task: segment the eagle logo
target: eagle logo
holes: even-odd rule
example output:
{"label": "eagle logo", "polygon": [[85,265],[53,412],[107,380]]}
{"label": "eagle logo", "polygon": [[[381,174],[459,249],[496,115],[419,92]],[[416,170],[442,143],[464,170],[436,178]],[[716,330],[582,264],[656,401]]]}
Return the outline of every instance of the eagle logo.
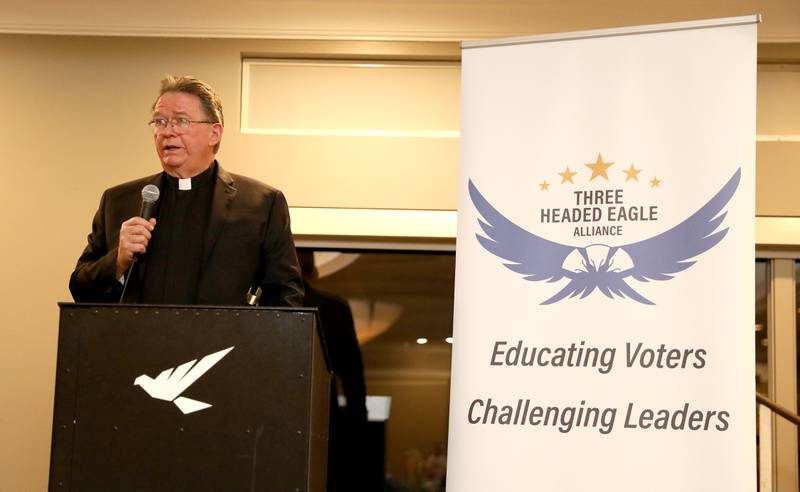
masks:
{"label": "eagle logo", "polygon": [[737,190],[741,176],[740,167],[724,186],[700,209],[677,225],[666,231],[647,239],[629,244],[613,246],[602,244],[575,246],[553,242],[530,232],[517,225],[502,214],[489,203],[470,179],[468,184],[470,197],[480,216],[478,222],[485,235],[476,234],[477,241],[490,253],[508,262],[504,266],[521,275],[525,280],[555,282],[565,278],[570,280],[561,290],[540,304],[546,305],[577,296],[584,299],[597,289],[612,300],[616,296],[648,305],[655,304],[635,290],[628,282],[632,279],[641,282],[670,280],[677,273],[687,269],[695,263],[693,259],[717,245],[727,235],[728,227],[718,230],[727,213],[723,210]]}
{"label": "eagle logo", "polygon": [[181,396],[179,396],[234,348],[233,346],[205,356],[198,362],[196,358],[177,367],[164,370],[154,379],[144,374],[137,377],[134,382],[134,386],[139,386],[153,398],[172,402],[185,414],[191,413],[211,407],[213,405]]}

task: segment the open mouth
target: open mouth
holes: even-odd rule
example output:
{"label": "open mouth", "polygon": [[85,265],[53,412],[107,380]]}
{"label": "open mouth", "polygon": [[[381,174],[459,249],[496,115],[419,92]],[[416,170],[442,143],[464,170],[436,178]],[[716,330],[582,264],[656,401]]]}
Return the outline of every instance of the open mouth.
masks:
{"label": "open mouth", "polygon": [[166,153],[167,152],[175,151],[181,148],[179,146],[165,145],[164,147],[163,145],[163,149]]}

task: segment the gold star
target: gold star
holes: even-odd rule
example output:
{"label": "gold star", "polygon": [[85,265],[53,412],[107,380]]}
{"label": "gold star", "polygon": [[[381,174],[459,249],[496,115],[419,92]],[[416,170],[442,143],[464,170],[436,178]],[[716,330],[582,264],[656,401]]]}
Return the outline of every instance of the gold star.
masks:
{"label": "gold star", "polygon": [[660,187],[661,180],[657,179],[659,178],[654,177],[650,182],[651,184],[651,188]]}
{"label": "gold star", "polygon": [[540,188],[540,191],[548,191],[549,189],[549,184],[546,180],[539,184]]}
{"label": "gold star", "polygon": [[627,175],[627,176],[625,181],[634,180],[638,183],[638,174],[643,170],[637,169],[635,168],[633,164],[631,164],[630,168],[626,170],[621,171]]}
{"label": "gold star", "polygon": [[593,171],[590,180],[591,181],[600,175],[608,181],[608,176],[606,172],[608,168],[615,163],[604,163],[602,159],[602,155],[598,153],[598,157],[596,163],[590,164],[584,164],[588,167]]}
{"label": "gold star", "polygon": [[564,172],[560,173],[556,173],[562,177],[561,185],[567,182],[574,184],[574,183],[572,178],[578,173],[574,172],[570,172],[569,167],[567,166]]}

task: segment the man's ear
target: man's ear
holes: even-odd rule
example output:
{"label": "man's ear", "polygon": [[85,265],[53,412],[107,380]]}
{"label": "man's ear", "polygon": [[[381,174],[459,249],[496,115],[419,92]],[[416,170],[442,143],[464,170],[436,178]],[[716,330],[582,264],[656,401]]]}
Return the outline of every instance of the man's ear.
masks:
{"label": "man's ear", "polygon": [[212,133],[210,137],[210,142],[209,142],[211,146],[217,145],[221,140],[224,129],[222,125],[218,123],[211,124]]}

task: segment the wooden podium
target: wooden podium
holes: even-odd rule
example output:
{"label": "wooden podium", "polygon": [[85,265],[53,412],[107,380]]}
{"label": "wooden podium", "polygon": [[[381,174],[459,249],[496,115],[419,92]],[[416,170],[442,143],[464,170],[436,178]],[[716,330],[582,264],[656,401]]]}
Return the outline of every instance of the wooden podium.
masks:
{"label": "wooden podium", "polygon": [[330,381],[331,376],[315,309],[282,309],[191,306],[61,304],[50,472],[50,490],[67,491],[325,491]]}

